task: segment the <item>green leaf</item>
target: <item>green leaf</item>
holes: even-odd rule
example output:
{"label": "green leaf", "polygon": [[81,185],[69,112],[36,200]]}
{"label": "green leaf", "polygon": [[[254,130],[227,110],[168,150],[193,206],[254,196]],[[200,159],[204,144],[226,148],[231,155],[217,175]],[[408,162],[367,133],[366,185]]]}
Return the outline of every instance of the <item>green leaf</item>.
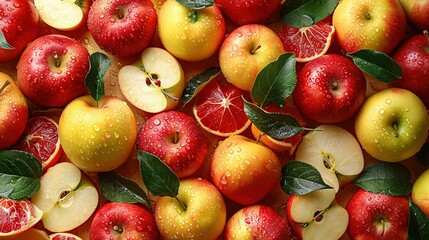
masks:
{"label": "green leaf", "polygon": [[406,195],[410,193],[412,189],[412,184],[410,181],[411,175],[409,171],[406,167],[399,163],[377,162],[366,167],[363,171],[352,183],[370,192],[384,194],[392,196],[399,196]]}
{"label": "green leaf", "polygon": [[423,166],[428,167],[429,167],[429,142],[425,142],[420,150],[415,155],[418,162],[420,162]]}
{"label": "green leaf", "polygon": [[284,105],[286,98],[291,95],[295,88],[297,79],[296,70],[296,59],[294,53],[285,53],[281,55],[276,60],[268,64],[259,72],[252,87],[251,92],[252,99],[261,106],[264,106],[272,103],[276,103],[280,107]]}
{"label": "green leaf", "polygon": [[362,71],[375,78],[382,82],[389,83],[401,78],[402,74],[402,70],[399,64],[386,54],[378,51],[367,49],[363,49],[353,53],[347,54]]}
{"label": "green leaf", "polygon": [[40,189],[40,179],[43,173],[41,162],[36,158],[27,152],[15,150],[5,150],[0,152],[0,197],[16,200],[19,200],[31,197]]}
{"label": "green leaf", "polygon": [[156,156],[152,154],[139,150],[137,153],[137,158],[139,162],[141,175],[144,183],[146,187],[151,194],[155,196],[165,196],[176,197],[178,193],[180,182],[178,178],[172,170],[160,159]]}
{"label": "green leaf", "polygon": [[312,25],[325,18],[333,12],[339,1],[340,0],[295,0],[291,1],[287,1],[282,7],[281,12],[281,17],[284,23],[288,25],[296,28],[300,28]]}
{"label": "green leaf", "polygon": [[177,0],[177,2],[183,6],[188,8],[191,9],[196,10],[203,9],[207,7],[213,6],[214,4],[214,0]]}
{"label": "green leaf", "polygon": [[111,59],[103,53],[99,52],[95,52],[90,55],[90,69],[85,79],[85,83],[92,97],[97,103],[104,95],[104,77],[106,73],[110,67],[112,63]]}
{"label": "green leaf", "polygon": [[332,189],[332,187],[326,184],[323,180],[319,172],[316,168],[311,165],[307,163],[295,160],[289,162],[283,167],[282,171],[282,175],[281,186],[284,192],[290,195],[303,195],[312,192],[316,190],[325,189]]}
{"label": "green leaf", "polygon": [[11,50],[16,49],[13,46],[8,43],[6,39],[2,30],[0,28],[0,48],[3,49]]}
{"label": "green leaf", "polygon": [[429,219],[421,209],[415,203],[414,204],[410,198],[409,200],[409,215],[408,234],[408,238],[411,240],[425,240],[429,239]]}
{"label": "green leaf", "polygon": [[210,67],[203,72],[197,75],[190,79],[186,86],[182,95],[182,101],[186,104],[190,101],[191,101],[194,96],[198,94],[198,92],[214,78],[220,73],[220,68],[218,67]]}
{"label": "green leaf", "polygon": [[300,123],[296,118],[291,115],[282,113],[271,113],[267,112],[263,109],[247,101],[243,97],[244,106],[244,110],[247,116],[256,127],[264,133],[274,138],[281,139],[293,136],[299,133],[304,130]]}
{"label": "green leaf", "polygon": [[99,172],[98,177],[101,193],[104,198],[109,201],[115,202],[136,203],[144,203],[146,206],[151,207],[151,204],[144,190],[135,182],[130,179],[124,177],[114,171],[108,172]]}

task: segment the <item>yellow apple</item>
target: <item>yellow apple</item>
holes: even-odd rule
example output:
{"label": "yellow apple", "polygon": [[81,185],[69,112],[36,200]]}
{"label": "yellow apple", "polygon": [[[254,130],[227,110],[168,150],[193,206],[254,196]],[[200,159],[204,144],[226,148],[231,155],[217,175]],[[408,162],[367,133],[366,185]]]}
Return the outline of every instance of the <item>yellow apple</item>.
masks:
{"label": "yellow apple", "polygon": [[137,129],[136,120],[132,111],[127,104],[127,103],[116,97],[110,96],[104,96],[98,103],[98,107],[94,99],[87,95],[78,98],[69,103],[62,112],[59,122],[59,135],[64,153],[73,163],[81,169],[90,172],[110,171],[118,167],[128,159],[133,150],[137,134]]}
{"label": "yellow apple", "polygon": [[411,196],[412,201],[421,208],[424,213],[429,217],[429,184],[428,186],[429,178],[429,169],[427,169],[417,178],[413,185]]}

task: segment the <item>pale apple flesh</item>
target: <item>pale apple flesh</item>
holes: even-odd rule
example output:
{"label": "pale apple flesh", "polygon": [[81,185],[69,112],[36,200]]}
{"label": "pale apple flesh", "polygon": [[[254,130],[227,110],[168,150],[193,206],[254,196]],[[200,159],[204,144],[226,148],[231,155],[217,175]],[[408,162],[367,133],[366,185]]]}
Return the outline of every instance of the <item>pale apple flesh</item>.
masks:
{"label": "pale apple flesh", "polygon": [[67,162],[63,162],[55,165],[48,169],[46,173],[42,177],[40,181],[40,190],[30,200],[44,212],[42,219],[43,224],[46,229],[53,232],[58,232],[69,231],[83,224],[92,214],[98,205],[98,191],[90,179],[81,172],[81,170],[71,163]]}
{"label": "pale apple flesh", "polygon": [[[43,22],[54,28],[65,31],[69,31],[75,29],[80,26],[80,25],[85,18],[82,8],[78,5],[76,0],[34,0],[34,3]],[[83,1],[91,1],[89,0],[80,0]]]}

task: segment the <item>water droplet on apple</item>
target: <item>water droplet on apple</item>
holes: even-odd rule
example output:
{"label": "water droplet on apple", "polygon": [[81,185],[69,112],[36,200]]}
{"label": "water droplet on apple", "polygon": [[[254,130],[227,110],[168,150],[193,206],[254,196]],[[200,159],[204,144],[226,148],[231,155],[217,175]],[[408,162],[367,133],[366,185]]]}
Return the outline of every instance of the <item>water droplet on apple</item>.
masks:
{"label": "water droplet on apple", "polygon": [[160,125],[161,121],[158,119],[154,119],[153,124],[157,126]]}
{"label": "water droplet on apple", "polygon": [[226,176],[224,175],[223,175],[220,180],[220,183],[225,185],[225,183],[226,185],[228,181]]}
{"label": "water droplet on apple", "polygon": [[385,110],[384,109],[380,109],[379,112],[380,115],[384,114]]}
{"label": "water droplet on apple", "polygon": [[99,131],[100,129],[101,128],[97,125],[95,124],[94,123],[93,128],[95,131]]}

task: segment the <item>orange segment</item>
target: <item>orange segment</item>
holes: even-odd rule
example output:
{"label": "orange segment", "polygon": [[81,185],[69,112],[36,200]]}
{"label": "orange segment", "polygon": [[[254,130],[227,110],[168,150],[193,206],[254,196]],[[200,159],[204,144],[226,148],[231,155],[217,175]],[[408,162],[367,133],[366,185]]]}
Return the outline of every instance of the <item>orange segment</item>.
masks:
{"label": "orange segment", "polygon": [[296,28],[283,24],[283,27],[278,34],[283,44],[284,48],[286,52],[291,52],[295,53],[297,62],[307,62],[320,56],[321,56],[327,52],[334,38],[335,29],[332,25],[330,16],[313,25],[306,27]]}
{"label": "orange segment", "polygon": [[225,137],[236,134],[239,134],[246,130],[251,123],[244,111],[244,105],[242,96],[249,98],[249,93],[238,88],[231,84],[229,84],[222,86],[214,79],[204,87],[201,91],[195,98],[195,103],[193,107],[193,113],[197,121],[203,129],[215,135]]}
{"label": "orange segment", "polygon": [[56,163],[61,155],[62,151],[58,134],[58,126],[56,122],[52,119],[44,116],[36,116],[38,117],[33,117],[28,120],[26,128],[20,139],[14,148],[15,149],[27,152],[29,153],[41,161],[44,170]]}

